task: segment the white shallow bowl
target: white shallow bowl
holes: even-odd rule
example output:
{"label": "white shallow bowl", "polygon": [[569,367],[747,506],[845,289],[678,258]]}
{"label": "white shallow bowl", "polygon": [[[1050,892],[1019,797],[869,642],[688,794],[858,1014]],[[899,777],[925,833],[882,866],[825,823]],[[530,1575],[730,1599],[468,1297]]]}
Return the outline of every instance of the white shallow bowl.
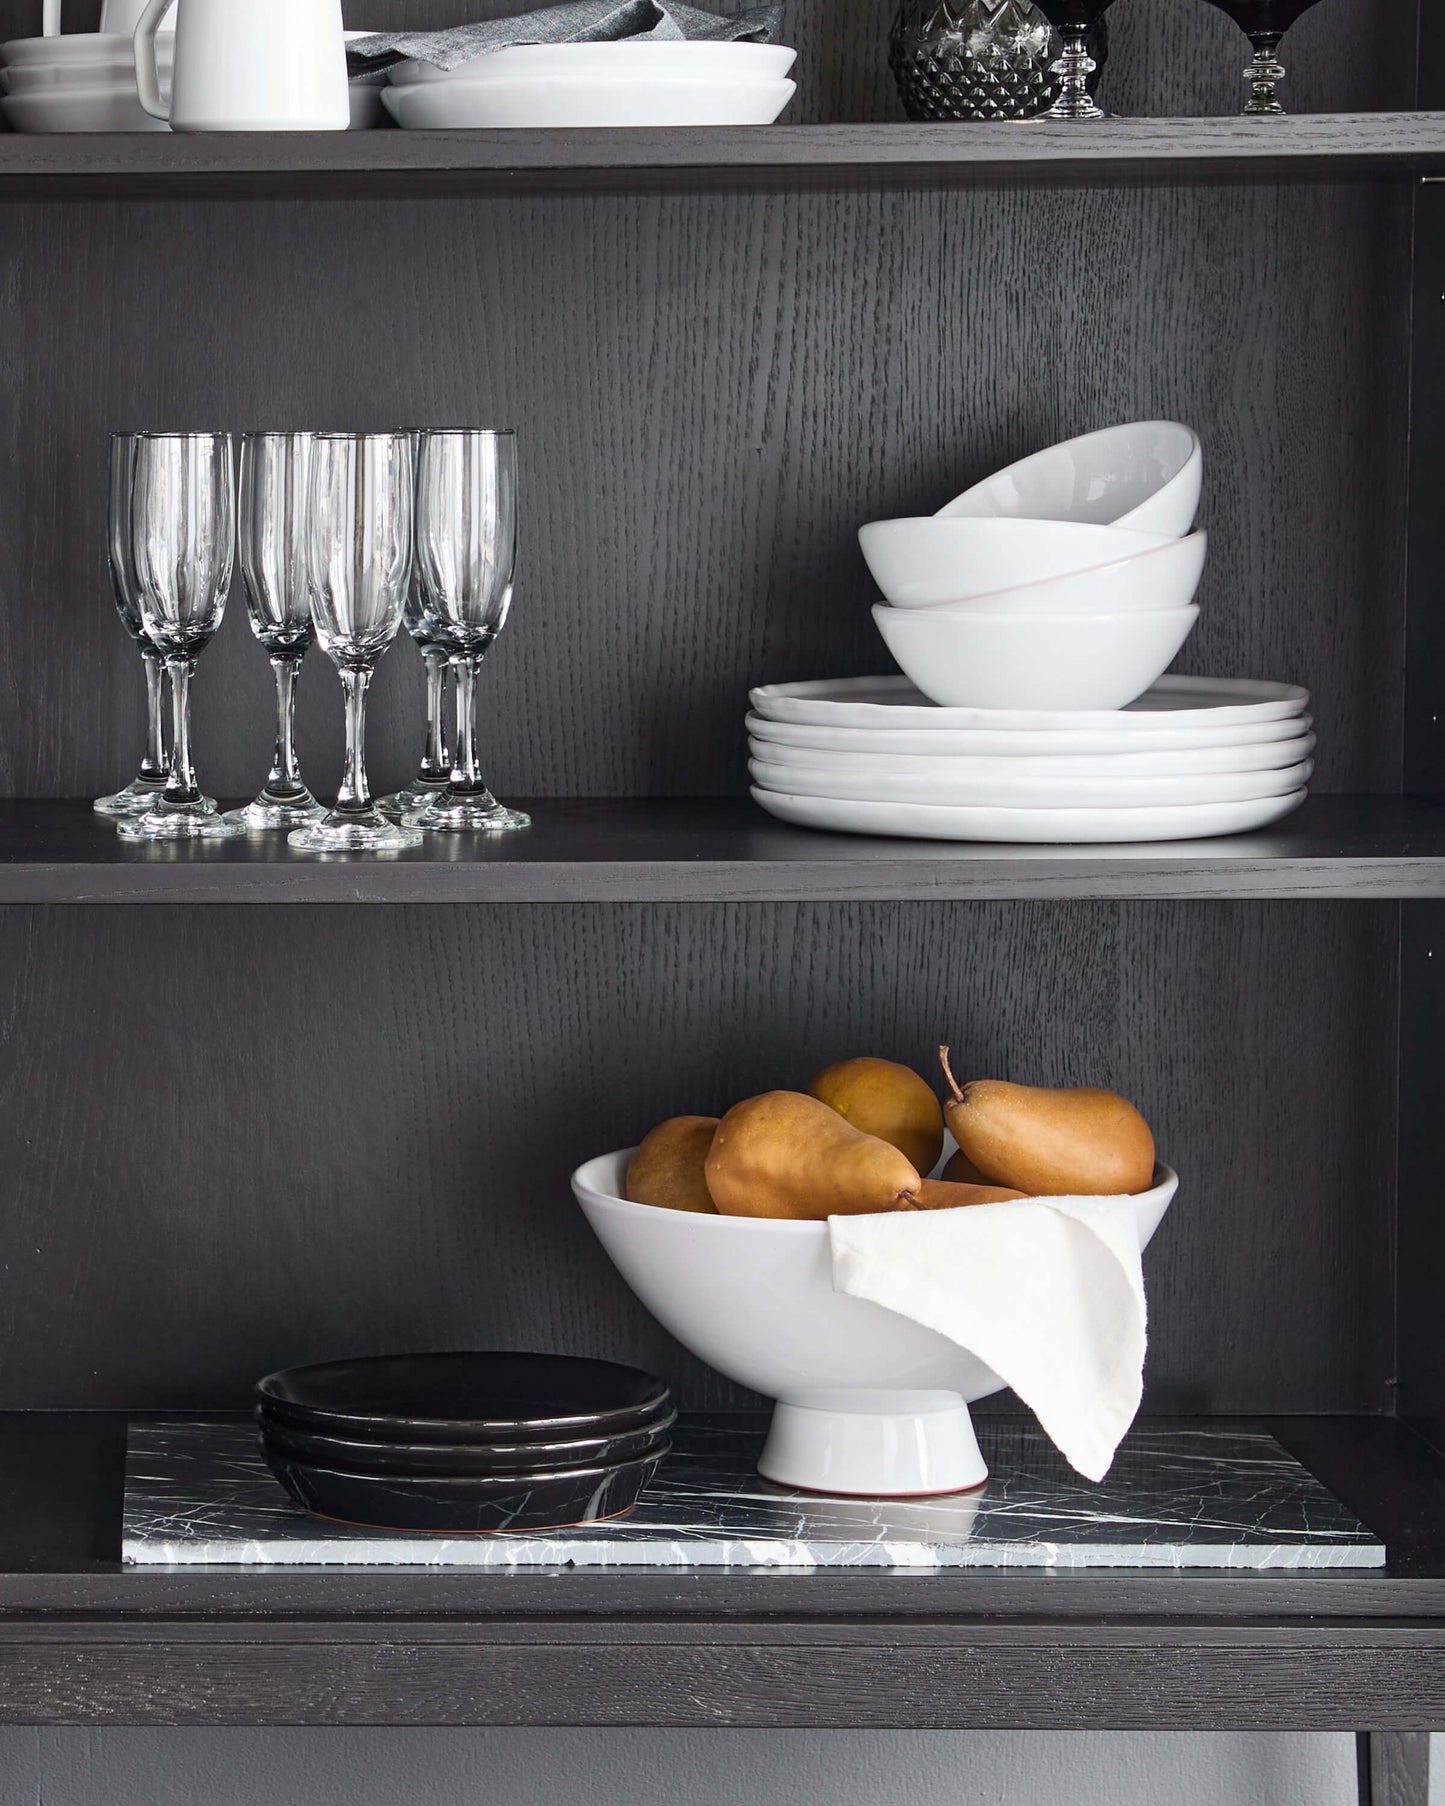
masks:
{"label": "white shallow bowl", "polygon": [[37,94],[12,94],[0,98],[0,110],[11,129],[18,132],[43,133],[161,132],[170,130],[168,123],[154,118],[141,106],[133,79],[128,87],[117,82],[108,86],[78,87]]}
{"label": "white shallow bowl", "polygon": [[744,83],[779,81],[789,76],[798,52],[787,46],[705,41],[631,41],[603,43],[511,46],[475,59],[450,72],[422,61],[408,59],[390,67],[387,78],[396,86],[445,84],[461,80],[565,77],[631,83],[673,78]]}
{"label": "white shallow bowl", "polygon": [[[97,87],[135,87],[134,57],[128,56],[85,63],[53,62],[28,62],[0,69],[0,88],[3,92],[20,94],[72,91]],[[173,65],[173,52],[169,45],[157,61],[163,81],[167,81]]]}
{"label": "white shallow bowl", "polygon": [[1226,757],[1237,749],[1269,754],[1309,732],[1313,718],[1306,714],[1282,720],[1219,728],[1201,727],[1103,730],[1086,726],[1079,729],[956,730],[886,729],[801,725],[749,714],[745,721],[753,740],[772,756],[782,753],[804,759],[812,751],[845,757],[902,756],[909,758],[997,757],[1010,759],[1071,755],[1180,755],[1196,752]]}
{"label": "white shallow bowl", "polygon": [[[760,1470],[774,1481],[817,1490],[880,1496],[950,1490],[980,1484],[986,1475],[968,1424],[967,1405],[1004,1388],[999,1376],[956,1344],[893,1311],[833,1290],[827,1224],[692,1214],[631,1203],[622,1195],[632,1149],[591,1160],[572,1176],[573,1190],[595,1234],[640,1300],[681,1343],[725,1376],[780,1402]],[[1161,1165],[1152,1189],[1134,1199],[1141,1247],[1148,1244],[1177,1191],[1177,1175]]]}
{"label": "white shallow bowl", "polygon": [[873,577],[889,602],[906,595],[910,608],[964,600],[1118,562],[1167,543],[1164,535],[1069,522],[951,519],[916,517],[871,522],[859,530],[859,543]]}
{"label": "white shallow bowl", "polygon": [[824,679],[760,686],[749,692],[754,712],[768,719],[808,726],[942,730],[980,729],[1008,731],[1050,729],[1145,732],[1163,728],[1237,728],[1304,715],[1310,697],[1301,686],[1246,679],[1213,679],[1180,674],[1162,677],[1125,710],[986,710],[971,708],[942,708],[931,703],[907,678],[894,675],[841,679]]}
{"label": "white shallow bowl", "polygon": [[[899,778],[934,779],[951,775],[998,779],[1195,778],[1211,775],[1280,771],[1308,760],[1317,743],[1313,732],[1272,743],[1177,751],[1078,752],[1054,755],[984,756],[935,753],[923,756],[801,747],[749,736],[749,756],[786,774],[823,772],[859,778]],[[792,790],[792,783],[770,784],[772,788]]]}
{"label": "white shallow bowl", "polygon": [[1198,508],[1202,485],[1202,452],[1197,433],[1178,422],[1155,421],[1123,424],[1056,444],[995,474],[958,496],[939,513],[944,518],[1026,518],[1111,524],[1181,536],[1189,531]]}
{"label": "white shallow bowl", "polygon": [[869,802],[1063,809],[1079,807],[1131,808],[1147,806],[1236,802],[1281,796],[1304,787],[1313,773],[1313,761],[1306,760],[1280,770],[1176,776],[1035,776],[1011,771],[1001,776],[970,771],[966,764],[913,775],[855,775],[828,767],[798,768],[752,759],[749,764],[750,777],[759,788],[780,793]]}
{"label": "white shallow bowl", "polygon": [[918,607],[937,614],[1090,615],[1137,609],[1158,611],[1188,606],[1194,599],[1202,579],[1207,553],[1207,534],[1201,531],[1111,564],[968,599],[918,602],[911,588],[900,590],[891,601],[895,608]]}
{"label": "white shallow bowl", "polygon": [[[134,45],[131,36],[119,34],[74,33],[57,36],[36,36],[7,41],[0,45],[0,62],[10,67],[60,65],[78,68],[82,66],[121,63],[134,69]],[[157,34],[158,53],[169,56],[173,54],[175,33],[171,31]]]}
{"label": "white shallow bowl", "polygon": [[384,88],[382,103],[404,129],[485,129],[667,127],[772,124],[797,91],[793,81],[731,83],[659,79],[644,84],[582,79],[465,80],[459,77],[444,83]]}
{"label": "white shallow bowl", "polygon": [[871,612],[890,652],[915,685],[941,705],[1020,709],[1119,709],[1145,692],[1178,654],[1199,616],[1198,606],[1159,612],[1137,610],[1111,615],[1073,617],[940,615],[934,611],[900,610],[877,604]]}
{"label": "white shallow bowl", "polygon": [[1229,803],[1127,808],[1031,809],[865,802],[776,793],[754,787],[750,794],[768,812],[790,824],[831,831],[877,836],[1024,844],[1116,844],[1197,839],[1254,831],[1286,817],[1306,799],[1304,788],[1281,797]]}

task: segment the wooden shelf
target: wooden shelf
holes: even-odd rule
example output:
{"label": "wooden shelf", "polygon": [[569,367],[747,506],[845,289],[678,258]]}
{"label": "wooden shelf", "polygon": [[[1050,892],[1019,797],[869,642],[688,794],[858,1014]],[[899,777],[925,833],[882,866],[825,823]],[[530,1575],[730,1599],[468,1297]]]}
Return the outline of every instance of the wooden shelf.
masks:
{"label": "wooden shelf", "polygon": [[83,802],[0,803],[0,903],[503,903],[1122,898],[1445,898],[1445,805],[1392,797],[1315,797],[1277,829],[1232,838],[1129,846],[1017,846],[882,839],[819,833],[780,825],[746,799],[529,800],[536,824],[529,833],[494,841],[479,837],[431,838],[417,852],[386,857],[354,855],[320,858],[291,852],[278,835],[212,845],[131,847]]}
{"label": "wooden shelf", "polygon": [[1388,1541],[1392,1564],[1385,1571],[1236,1573],[842,1570],[807,1574],[693,1569],[482,1573],[457,1570],[123,1569],[117,1561],[125,1416],[94,1413],[0,1415],[0,1722],[203,1724],[654,1724],[975,1727],[1414,1729],[1445,1719],[1445,1462],[1397,1421],[1362,1418],[1261,1420]]}
{"label": "wooden shelf", "polygon": [[0,195],[59,193],[100,196],[438,193],[546,189],[667,189],[880,185],[943,186],[1010,180],[1099,183],[1147,176],[1270,177],[1428,174],[1445,172],[1445,113],[1304,114],[1259,121],[1233,116],[1174,119],[1117,119],[1078,126],[1062,123],[859,124],[730,128],[263,134],[0,135]]}

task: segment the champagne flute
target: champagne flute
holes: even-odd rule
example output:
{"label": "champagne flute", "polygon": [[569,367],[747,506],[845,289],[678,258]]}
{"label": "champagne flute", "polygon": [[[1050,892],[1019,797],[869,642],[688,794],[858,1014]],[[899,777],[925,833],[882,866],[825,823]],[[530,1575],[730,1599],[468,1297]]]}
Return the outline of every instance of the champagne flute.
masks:
{"label": "champagne flute", "polygon": [[457,744],[450,784],[417,820],[426,829],[508,831],[530,827],[530,816],[499,804],[481,776],[475,745],[475,688],[482,661],[505,622],[511,603],[517,532],[517,472],[514,431],[432,431],[422,435],[417,486],[417,564],[427,626],[447,652],[457,679]]}
{"label": "champagne flute", "polygon": [[1112,0],[1034,0],[1036,4],[1059,33],[1062,41],[1062,54],[1050,71],[1060,78],[1060,92],[1053,105],[1038,117],[1045,119],[1094,120],[1110,117],[1090,93],[1090,79],[1099,67],[1089,52],[1089,36]]}
{"label": "champagne flute", "polygon": [[138,776],[120,792],[95,800],[94,811],[110,817],[129,817],[147,813],[165,788],[167,761],[164,731],[164,666],[161,654],[147,639],[141,613],[133,553],[131,515],[135,461],[136,435],[111,434],[109,464],[108,549],[113,599],[124,628],[138,646],[144,663],[147,695],[147,741]]}
{"label": "champagne flute", "polygon": [[343,777],[334,809],[287,836],[290,847],[309,852],[356,851],[392,852],[420,845],[423,837],[418,829],[388,821],[375,806],[364,769],[365,699],[374,667],[396,636],[402,615],[411,572],[414,500],[414,457],[411,433],[368,434],[316,434],[311,442],[307,560],[312,615],[319,643],[338,668],[346,694],[346,751]]}
{"label": "champagne flute", "polygon": [[120,837],[135,841],[236,837],[242,830],[216,813],[197,786],[190,748],[190,684],[199,656],[222,623],[233,571],[235,536],[234,474],[229,433],[148,433],[137,436],[131,513],[133,553],[142,618],[147,636],[164,657],[171,684],[174,735],[168,784],[145,814],[119,822]]}
{"label": "champagne flute", "polygon": [[277,691],[277,732],[271,772],[256,799],[229,817],[249,832],[299,826],[326,813],[301,779],[294,747],[296,688],[303,660],[315,639],[306,566],[307,488],[311,434],[262,432],[242,436],[238,540],[250,623],[255,637],[269,655]]}
{"label": "champagne flute", "polygon": [[1248,91],[1242,111],[1247,116],[1282,116],[1286,110],[1277,97],[1277,84],[1285,78],[1286,70],[1278,59],[1278,47],[1284,35],[1303,13],[1315,4],[1317,0],[1210,0],[1213,4],[1228,15],[1250,40],[1254,56],[1243,72]]}

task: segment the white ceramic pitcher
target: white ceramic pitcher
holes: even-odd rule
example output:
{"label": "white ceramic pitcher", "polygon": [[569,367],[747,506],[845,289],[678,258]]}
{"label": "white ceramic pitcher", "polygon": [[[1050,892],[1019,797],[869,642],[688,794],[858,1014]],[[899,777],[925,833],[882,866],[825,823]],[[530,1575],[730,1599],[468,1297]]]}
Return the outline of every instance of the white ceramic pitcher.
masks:
{"label": "white ceramic pitcher", "polygon": [[[138,22],[146,7],[147,0],[103,0],[99,32],[103,35],[121,35],[132,38]],[[60,35],[62,31],[62,0],[44,0],[43,17],[43,35],[48,36]],[[173,19],[169,17],[163,29],[173,29]],[[171,0],[171,14],[174,10],[174,0]]]}
{"label": "white ceramic pitcher", "polygon": [[134,32],[137,87],[142,105],[154,117],[168,120],[175,131],[346,130],[351,118],[340,0],[177,0],[174,69],[170,107],[162,100],[155,51],[155,35],[171,0],[147,0]]}

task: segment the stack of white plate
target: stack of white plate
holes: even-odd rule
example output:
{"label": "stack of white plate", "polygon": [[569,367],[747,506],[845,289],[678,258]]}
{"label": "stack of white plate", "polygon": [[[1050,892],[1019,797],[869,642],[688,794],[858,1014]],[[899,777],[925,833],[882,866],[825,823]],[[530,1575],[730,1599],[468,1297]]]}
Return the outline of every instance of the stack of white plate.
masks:
{"label": "stack of white plate", "polygon": [[797,54],[792,48],[757,43],[634,39],[600,43],[514,46],[477,58],[450,72],[417,60],[392,66],[382,102],[399,125],[408,129],[479,129],[763,125],[776,121],[797,87],[787,76]]}
{"label": "stack of white plate", "polygon": [[[12,131],[29,133],[166,132],[170,126],[148,115],[137,96],[133,38],[116,34],[78,33],[13,40],[0,46],[0,109]],[[175,33],[167,32],[156,38],[157,56],[163,96],[169,97]]]}
{"label": "stack of white plate", "polygon": [[1129,842],[1207,837],[1261,828],[1290,814],[1304,800],[1315,742],[1305,689],[1279,683],[1167,676],[1125,709],[1113,710],[1009,710],[935,706],[902,676],[773,685],[753,690],[748,720],[752,795],[768,812],[795,825],[877,835],[1040,843]]}

